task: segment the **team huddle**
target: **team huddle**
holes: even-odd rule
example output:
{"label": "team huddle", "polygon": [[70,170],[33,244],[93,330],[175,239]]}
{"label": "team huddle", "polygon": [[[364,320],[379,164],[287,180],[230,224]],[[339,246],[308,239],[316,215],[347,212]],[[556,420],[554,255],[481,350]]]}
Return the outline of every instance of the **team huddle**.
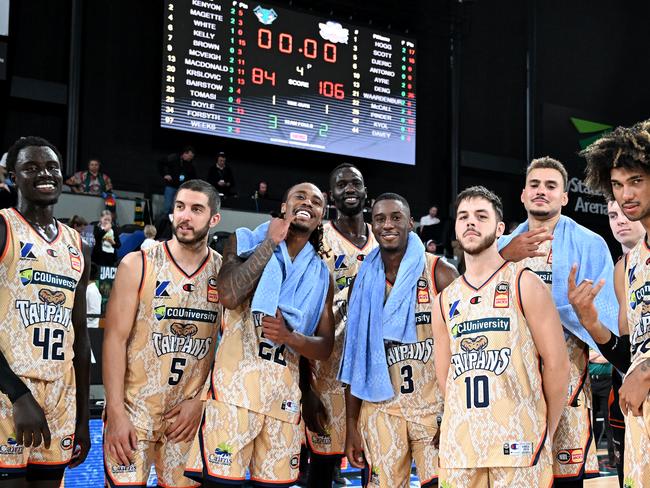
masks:
{"label": "team huddle", "polygon": [[[440,486],[445,488],[582,486],[583,480],[598,475],[588,368],[590,349],[598,351],[624,375],[619,404],[625,417],[624,484],[630,488],[650,487],[650,328],[648,324],[650,301],[650,247],[644,236],[615,266],[604,239],[560,213],[567,200],[567,173],[561,163],[547,156],[530,162],[521,199],[529,218],[506,237],[500,197],[481,186],[466,188],[455,199],[455,236],[464,253],[464,273],[426,250],[416,234],[407,199],[387,192],[374,199],[370,225],[362,219],[367,193],[362,173],[353,164],[341,164],[330,173],[330,191],[338,216],[323,225],[326,198],[316,185],[304,182],[287,189],[279,216],[253,230],[241,227],[228,241],[222,257],[207,246],[209,230],[219,224],[220,197],[212,185],[196,179],[181,184],[173,206],[172,239],[129,254],[120,263],[106,313],[102,364],[106,398],[103,448],[106,486],[145,487],[153,464],[161,487],[237,487],[249,482],[258,487],[290,487],[298,479],[302,446],[310,454],[308,487],[331,487],[335,468],[344,456],[363,472],[364,485],[384,488],[409,487],[413,461],[422,487]],[[0,346],[0,485],[58,488],[66,468],[82,464],[90,448],[88,400],[90,352],[84,311],[89,255],[77,232],[54,219],[52,209],[62,190],[61,157],[56,148],[42,138],[21,138],[8,152],[7,168],[19,191],[17,207],[0,211],[0,301],[5,317]],[[618,205],[624,216],[650,230],[650,125],[649,121],[608,133],[583,151],[588,184]]]}

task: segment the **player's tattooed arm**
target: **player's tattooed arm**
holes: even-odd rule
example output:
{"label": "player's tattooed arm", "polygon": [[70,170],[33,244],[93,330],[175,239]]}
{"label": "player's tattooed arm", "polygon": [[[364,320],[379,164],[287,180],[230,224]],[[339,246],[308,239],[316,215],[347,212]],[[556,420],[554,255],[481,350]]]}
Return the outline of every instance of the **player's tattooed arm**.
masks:
{"label": "player's tattooed arm", "polygon": [[76,390],[76,405],[75,454],[70,464],[71,467],[75,467],[83,463],[90,449],[89,416],[89,393],[91,353],[89,336],[87,331],[86,302],[86,290],[89,279],[91,262],[90,249],[83,245],[84,265],[82,276],[76,288],[72,313],[72,321],[75,334],[73,347],[74,353],[73,363],[75,372]]}
{"label": "player's tattooed arm", "polygon": [[237,256],[237,242],[236,235],[231,236],[225,246],[221,270],[217,278],[217,286],[221,303],[228,309],[234,309],[243,303],[253,292],[266,265],[277,247],[286,237],[290,223],[288,219],[273,218],[270,223],[266,239],[256,248],[252,255],[245,260]]}

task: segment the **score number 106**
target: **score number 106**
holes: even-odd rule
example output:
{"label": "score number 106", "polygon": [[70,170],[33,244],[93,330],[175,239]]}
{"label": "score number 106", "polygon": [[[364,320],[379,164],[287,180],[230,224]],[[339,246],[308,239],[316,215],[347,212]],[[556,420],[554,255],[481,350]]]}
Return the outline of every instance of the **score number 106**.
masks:
{"label": "score number 106", "polygon": [[[343,85],[342,83],[335,83],[331,81],[318,81],[319,89],[319,94],[331,98],[342,100],[345,96]],[[251,71],[251,77],[253,84],[262,85],[265,81],[269,81],[272,87],[276,85],[276,73],[273,71],[269,71],[255,66]]]}

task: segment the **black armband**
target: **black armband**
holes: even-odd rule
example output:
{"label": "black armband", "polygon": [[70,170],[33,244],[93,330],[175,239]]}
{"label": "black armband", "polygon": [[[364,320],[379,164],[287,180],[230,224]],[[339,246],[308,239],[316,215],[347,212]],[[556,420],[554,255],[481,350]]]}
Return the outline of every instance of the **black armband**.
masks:
{"label": "black armband", "polygon": [[0,391],[6,395],[7,395],[12,404],[19,398],[30,391],[23,381],[12,371],[4,355],[0,353]]}
{"label": "black armband", "polygon": [[610,338],[605,344],[598,344],[598,347],[602,355],[617,369],[623,373],[627,372],[631,362],[630,339],[630,335],[623,335],[619,337],[612,333]]}

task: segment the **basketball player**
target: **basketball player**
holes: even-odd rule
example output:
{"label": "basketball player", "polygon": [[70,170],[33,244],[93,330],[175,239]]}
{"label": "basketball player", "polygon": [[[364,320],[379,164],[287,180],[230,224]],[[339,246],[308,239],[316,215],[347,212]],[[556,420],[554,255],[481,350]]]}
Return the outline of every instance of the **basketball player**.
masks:
{"label": "basketball player", "polygon": [[650,398],[650,330],[648,323],[650,300],[650,270],[648,266],[650,251],[647,234],[650,228],[650,121],[646,120],[630,128],[620,127],[598,139],[580,154],[587,160],[586,181],[590,188],[614,197],[627,218],[642,223],[647,235],[616,265],[614,278],[620,309],[618,338],[600,323],[598,312],[593,304],[594,299],[605,284],[604,279],[595,284],[586,280],[576,285],[574,276],[570,277],[571,302],[586,328],[598,344],[602,354],[619,370],[627,373],[619,392],[620,406],[625,418],[624,486],[630,488],[646,488],[650,486]]}
{"label": "basketball player", "polygon": [[[616,369],[612,373],[612,388],[610,392],[608,403],[609,423],[611,427],[614,456],[611,462],[615,463],[619,480],[619,487],[624,488],[623,464],[625,443],[625,418],[619,406],[619,390],[622,385],[623,376]],[[614,200],[608,200],[608,220],[612,234],[621,247],[624,256],[641,241],[645,235],[645,230],[640,221],[630,221],[622,211],[618,203]],[[624,267],[624,258],[617,261],[616,267],[620,273]],[[619,301],[624,301],[624,297],[620,296]],[[621,295],[624,290],[620,289]]]}
{"label": "basketball player", "polygon": [[66,465],[75,466],[83,462],[90,448],[88,395],[89,391],[90,346],[86,326],[86,305],[85,296],[90,260],[87,252],[82,253],[82,242],[78,233],[53,218],[53,207],[57,202],[63,187],[60,152],[49,141],[36,137],[26,137],[17,141],[8,151],[7,169],[16,183],[18,198],[16,207],[0,211],[0,304],[3,316],[3,329],[0,337],[0,485],[10,487],[54,488],[60,486]]}
{"label": "basketball player", "polygon": [[[224,262],[217,281],[220,299],[226,309],[221,340],[212,373],[211,394],[187,464],[186,475],[201,481],[205,487],[244,486],[247,469],[254,486],[290,487],[298,477],[300,447],[304,432],[300,422],[299,358],[326,360],[330,355],[334,339],[332,308],[333,287],[328,271],[319,254],[322,250],[322,221],[325,205],[324,195],[312,183],[301,183],[289,189],[281,209],[282,217],[272,219],[260,241],[246,259],[240,256],[244,240],[239,238],[241,229],[230,238],[224,250]],[[253,298],[264,297],[274,291],[262,288],[273,267],[272,260],[281,260],[284,267],[292,272],[282,283],[282,287],[298,282],[294,296],[311,293],[314,289],[323,291],[317,302],[295,303],[296,315],[315,318],[303,333],[288,327],[288,308],[278,309],[274,317],[252,310]],[[318,269],[318,279],[308,270]],[[308,276],[312,277],[308,283],[301,281]],[[263,231],[262,225],[253,234]],[[289,258],[296,268],[289,267]],[[299,267],[306,262],[310,264],[305,268]]]}
{"label": "basketball player", "polygon": [[504,260],[498,252],[496,240],[504,231],[501,200],[494,194],[481,186],[466,189],[457,196],[455,233],[465,256],[466,272],[443,290],[436,302],[433,318],[436,372],[445,397],[440,443],[440,486],[465,487],[549,487],[553,485],[550,445],[566,402],[569,362],[558,314],[546,285],[530,270]]}
{"label": "basketball player", "polygon": [[332,199],[337,210],[336,219],[324,225],[323,246],[325,250],[325,260],[335,282],[334,299],[335,340],[332,354],[327,361],[312,361],[313,379],[313,386],[326,408],[328,422],[325,426],[326,435],[322,435],[307,430],[306,437],[310,452],[309,474],[307,484],[309,488],[332,487],[334,469],[340,465],[345,446],[345,411],[344,388],[337,378],[343,346],[347,310],[349,285],[366,255],[377,245],[369,225],[364,222],[363,213],[367,194],[362,173],[355,167],[347,162],[336,167],[330,174],[330,190]]}
{"label": "basketball player", "polygon": [[[599,476],[598,462],[591,418],[592,397],[590,378],[588,373],[589,357],[589,347],[583,340],[568,332],[565,336],[571,367],[567,403],[554,439],[552,452],[554,475],[557,484],[563,487],[582,487],[585,479]],[[568,175],[563,165],[555,159],[544,157],[532,161],[527,169],[526,182],[520,198],[527,212],[527,220],[524,224],[533,232],[542,230],[541,241],[534,255],[522,259],[520,263],[538,274],[551,290],[555,279],[564,284],[569,276],[554,276],[552,244],[550,237],[554,235],[561,218],[562,207],[568,203]],[[613,266],[607,245],[601,237],[581,226],[575,224],[586,240],[580,242],[580,253],[604,261]],[[504,259],[518,260],[506,246],[501,252]],[[554,258],[559,259],[561,250],[556,242]]]}
{"label": "basketball player", "polygon": [[[346,455],[354,467],[365,468],[367,463],[370,474],[369,485],[385,488],[402,488],[410,486],[411,465],[414,459],[421,487],[437,486],[437,442],[438,428],[442,413],[442,397],[436,381],[432,360],[433,344],[431,327],[432,305],[436,295],[458,276],[455,268],[431,254],[425,252],[424,247],[413,232],[414,224],[407,201],[401,196],[393,193],[384,193],[375,200],[372,210],[372,232],[380,247],[369,255],[367,263],[371,265],[378,253],[384,270],[385,292],[386,300],[392,291],[399,273],[405,274],[407,248],[416,245],[409,239],[414,237],[420,247],[418,252],[424,265],[421,270],[410,275],[413,282],[406,285],[417,290],[413,297],[417,342],[411,343],[383,340],[386,364],[394,396],[384,401],[370,401],[357,392],[353,375],[348,373],[346,363],[354,364],[352,357],[362,353],[353,347],[348,335],[340,378],[349,385],[345,394],[347,420]],[[365,293],[359,300],[371,300],[372,281],[377,277],[368,273],[357,276],[350,294]],[[376,317],[382,317],[384,302],[380,302]],[[361,334],[373,334],[369,329]],[[356,330],[348,329],[350,335]]]}
{"label": "basketball player", "polygon": [[218,225],[220,200],[213,186],[201,180],[189,180],[179,187],[173,206],[172,239],[144,250],[130,253],[120,263],[107,308],[103,355],[103,377],[106,393],[104,459],[107,486],[146,486],[151,465],[155,464],[159,486],[174,487],[198,486],[183,475],[189,449],[199,424],[203,406],[202,392],[212,364],[217,332],[222,310],[216,287],[216,278],[221,265],[221,256],[207,246],[209,229]]}

